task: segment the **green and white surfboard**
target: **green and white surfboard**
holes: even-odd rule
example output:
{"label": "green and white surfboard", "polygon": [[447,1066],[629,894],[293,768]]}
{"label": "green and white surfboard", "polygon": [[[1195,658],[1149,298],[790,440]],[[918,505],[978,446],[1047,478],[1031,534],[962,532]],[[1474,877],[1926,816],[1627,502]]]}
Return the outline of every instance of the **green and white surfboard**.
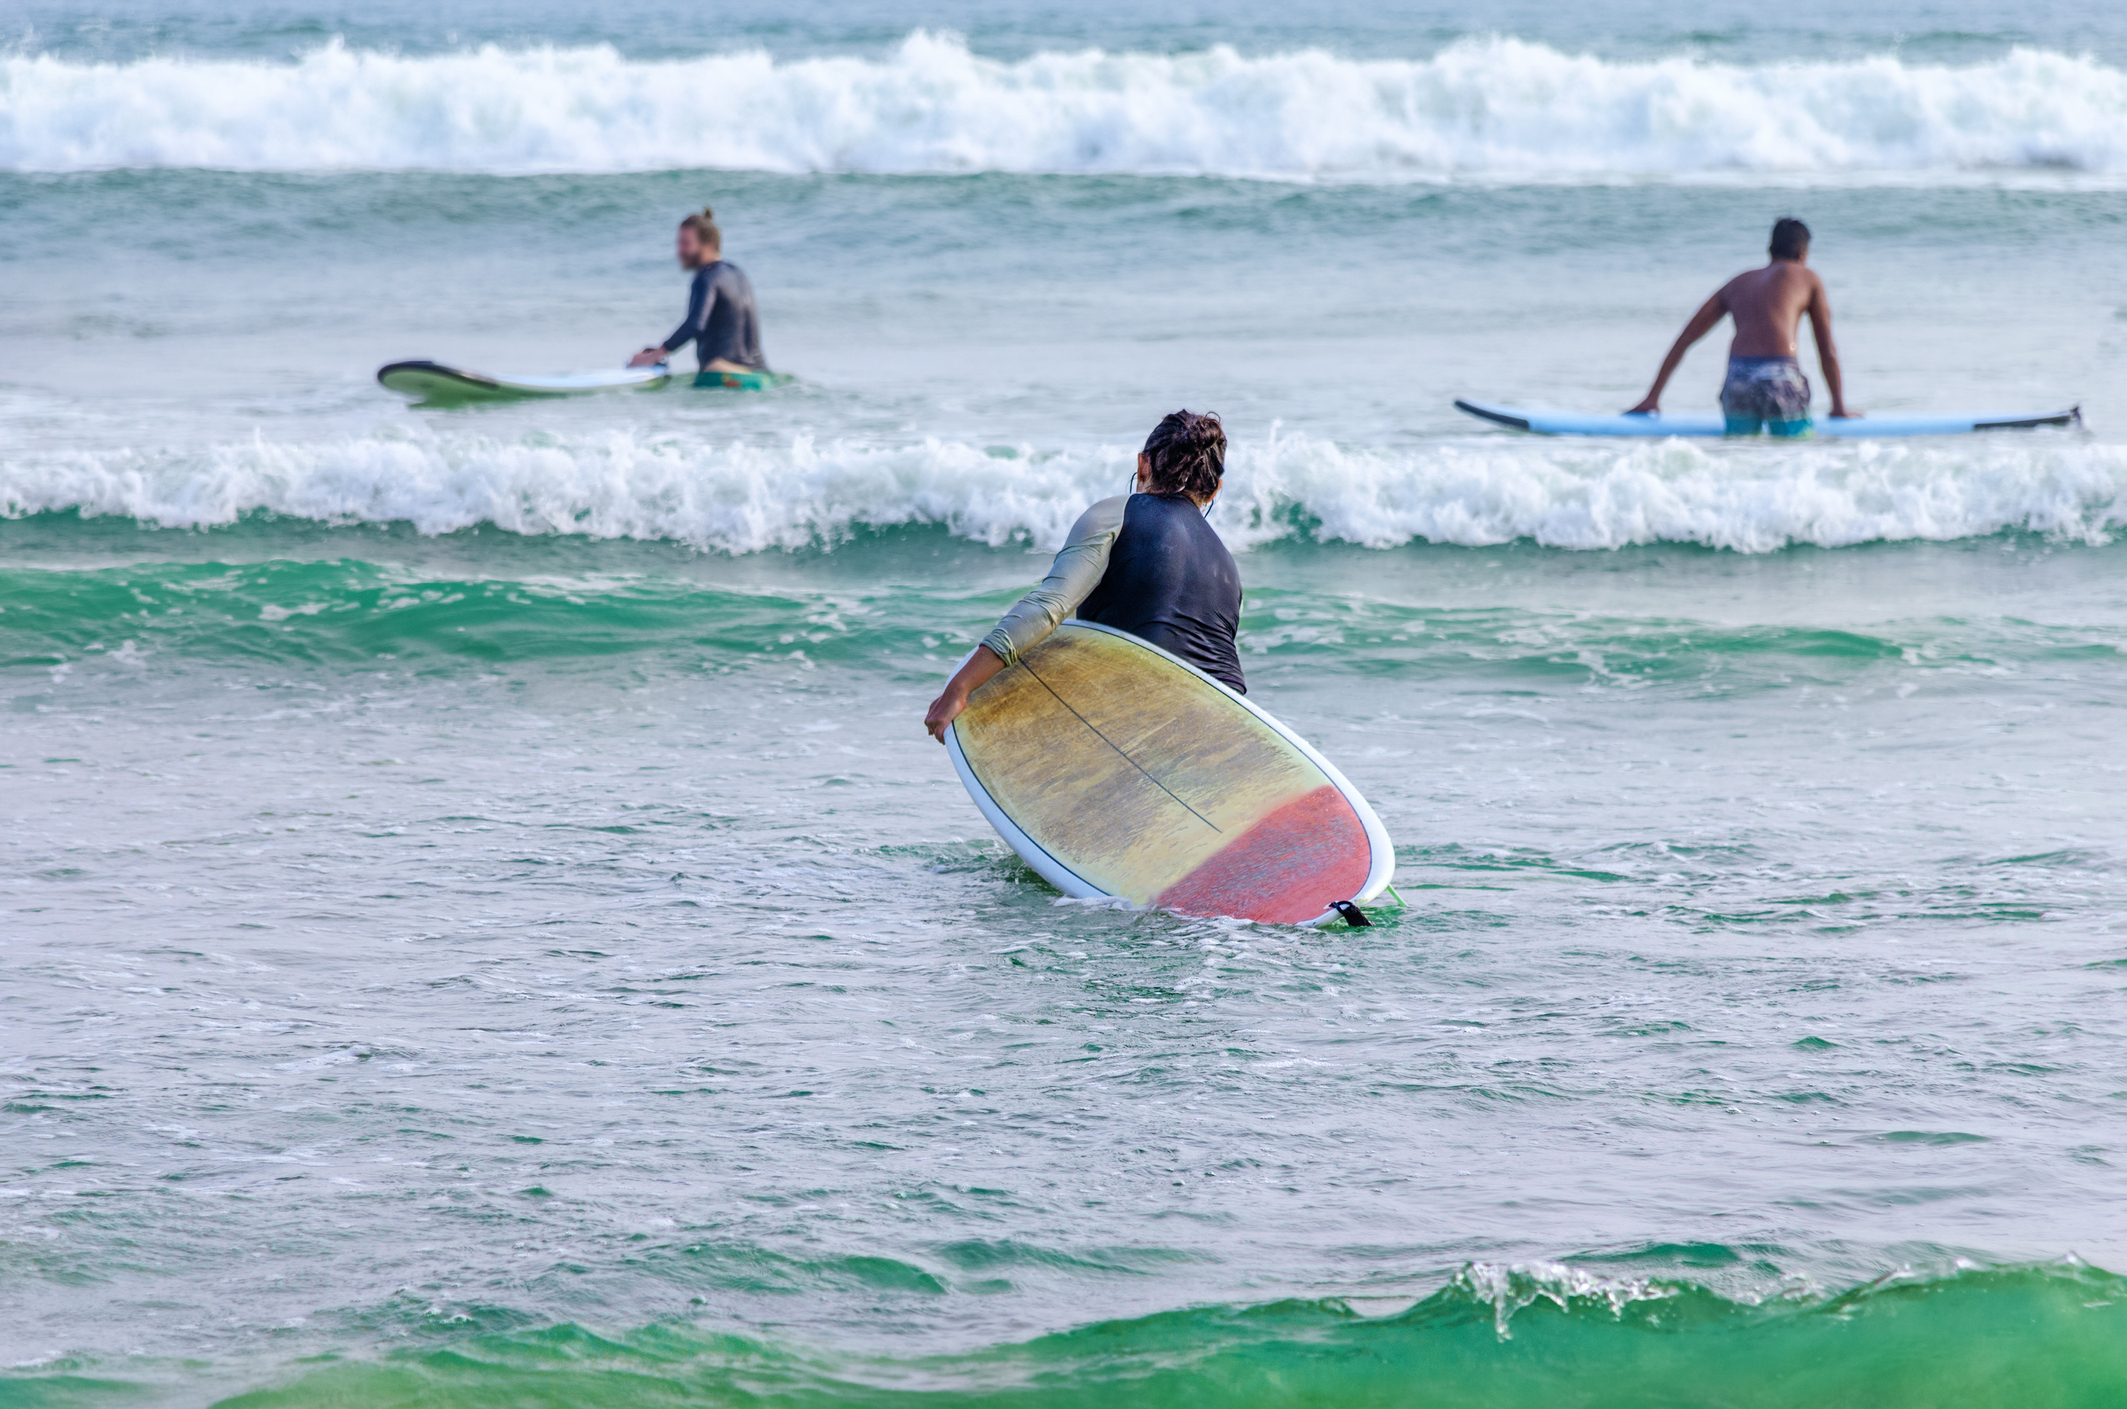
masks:
{"label": "green and white surfboard", "polygon": [[[439,408],[492,403],[662,389],[685,373],[675,374],[668,363],[639,368],[605,369],[556,375],[492,374],[461,369],[427,359],[388,363],[377,371],[377,380],[388,389],[409,398],[414,405]],[[691,384],[696,388],[762,390],[792,382],[792,375],[765,371],[740,373],[711,371],[694,374]]]}

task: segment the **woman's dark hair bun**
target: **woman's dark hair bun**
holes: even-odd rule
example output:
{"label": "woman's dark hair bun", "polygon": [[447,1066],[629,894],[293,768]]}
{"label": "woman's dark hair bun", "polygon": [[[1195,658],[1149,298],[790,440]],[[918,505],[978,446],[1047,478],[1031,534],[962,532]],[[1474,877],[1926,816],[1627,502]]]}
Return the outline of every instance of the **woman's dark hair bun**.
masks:
{"label": "woman's dark hair bun", "polygon": [[1150,481],[1152,492],[1165,495],[1182,494],[1202,502],[1218,490],[1222,477],[1227,443],[1220,418],[1214,413],[1195,413],[1181,409],[1163,418],[1149,436],[1142,450],[1150,459]]}

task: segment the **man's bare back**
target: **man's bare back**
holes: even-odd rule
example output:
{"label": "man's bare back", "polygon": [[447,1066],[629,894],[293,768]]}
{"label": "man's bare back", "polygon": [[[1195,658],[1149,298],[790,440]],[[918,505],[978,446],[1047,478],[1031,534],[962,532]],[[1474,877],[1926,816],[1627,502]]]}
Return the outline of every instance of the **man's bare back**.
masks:
{"label": "man's bare back", "polygon": [[[1835,419],[1861,415],[1845,405],[1841,372],[1833,339],[1828,298],[1821,278],[1807,267],[1808,231],[1799,221],[1782,220],[1775,227],[1772,261],[1762,268],[1737,275],[1721,287],[1692,317],[1667,355],[1648,395],[1627,414],[1658,414],[1661,394],[1688,349],[1726,317],[1734,318],[1735,335],[1730,347],[1731,371],[1763,359],[1796,360],[1800,319],[1809,315]],[[1796,424],[1806,433],[1808,388],[1797,364],[1790,380],[1799,384],[1801,407],[1794,422],[1783,415],[1756,417],[1770,422],[1777,434],[1785,425]],[[1724,410],[1729,410],[1732,427],[1753,417],[1735,415],[1724,387]],[[1783,398],[1791,402],[1793,387]]]}
{"label": "man's bare back", "polygon": [[1735,335],[1730,348],[1731,357],[1796,357],[1801,315],[1823,307],[1826,320],[1829,316],[1821,277],[1798,261],[1775,260],[1765,267],[1739,274],[1713,296],[1735,323]]}

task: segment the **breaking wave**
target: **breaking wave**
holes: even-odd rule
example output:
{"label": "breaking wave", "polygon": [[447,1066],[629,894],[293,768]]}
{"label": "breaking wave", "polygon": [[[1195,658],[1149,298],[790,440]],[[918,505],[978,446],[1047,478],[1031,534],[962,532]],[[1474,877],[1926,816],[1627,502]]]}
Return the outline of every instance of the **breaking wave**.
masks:
{"label": "breaking wave", "polygon": [[[265,1409],[327,1402],[352,1408],[426,1402],[471,1406],[779,1403],[816,1409],[901,1409],[919,1402],[945,1409],[1076,1409],[1094,1403],[1126,1409],[1213,1403],[1243,1408],[1316,1404],[1389,1409],[1420,1403],[1449,1409],[1550,1404],[1718,1404],[1772,1409],[1833,1403],[1919,1409],[1952,1404],[2093,1405],[2113,1402],[2127,1359],[2120,1350],[2122,1279],[2072,1260],[2051,1265],[1894,1274],[1846,1292],[1734,1300],[1684,1280],[1604,1277],[1570,1266],[1471,1267],[1406,1311],[1371,1318],[1336,1300],[1202,1307],[1089,1325],[1012,1344],[901,1359],[839,1354],[671,1321],[632,1332],[543,1324],[496,1305],[444,1309],[422,1297],[374,1315],[405,1331],[384,1357],[318,1355],[232,1401]],[[14,1371],[34,1401],[121,1405],[185,1383],[203,1368],[137,1362],[130,1366],[64,1364],[68,1379],[41,1364]],[[861,1260],[916,1275],[918,1269],[872,1257]]]}
{"label": "breaking wave", "polygon": [[1743,67],[1682,57],[1626,63],[1507,38],[1459,41],[1427,59],[1352,60],[1313,50],[1249,57],[1223,46],[1184,55],[1053,51],[1010,63],[978,56],[956,37],[916,32],[883,58],[819,57],[780,61],[761,49],[663,61],[631,61],[609,47],[498,49],[414,58],[327,45],[288,63],[172,57],[102,65],[24,54],[0,58],[0,170],[54,172],[133,167],[592,173],[715,168],[778,172],[1167,174],[1331,181],[1875,178],[1957,183],[2063,171],[2109,184],[2127,178],[2127,73],[2089,58],[2024,48],[1966,68],[1909,64],[1894,56]]}
{"label": "breaking wave", "polygon": [[[780,445],[712,444],[625,431],[512,439],[452,430],[303,443],[248,439],[201,450],[20,452],[0,465],[0,514],[13,517],[69,511],[171,527],[208,527],[262,514],[336,523],[405,523],[432,535],[487,524],[518,534],[668,540],[729,554],[836,544],[864,530],[932,523],[977,543],[1055,545],[1088,502],[1114,492],[1133,455],[1129,446],[1010,450],[937,439],[885,447],[797,436]],[[1762,553],[1801,543],[1831,548],[1876,541],[1957,539],[2014,530],[2102,543],[2127,522],[2127,447],[2057,432],[1938,441],[1736,446],[1699,442],[1546,442],[1478,434],[1414,448],[1350,448],[1303,436],[1236,441],[1213,522],[1236,547],[1305,538],[1386,548],[1417,541],[1474,546],[1524,540],[1575,550],[1669,542]]]}

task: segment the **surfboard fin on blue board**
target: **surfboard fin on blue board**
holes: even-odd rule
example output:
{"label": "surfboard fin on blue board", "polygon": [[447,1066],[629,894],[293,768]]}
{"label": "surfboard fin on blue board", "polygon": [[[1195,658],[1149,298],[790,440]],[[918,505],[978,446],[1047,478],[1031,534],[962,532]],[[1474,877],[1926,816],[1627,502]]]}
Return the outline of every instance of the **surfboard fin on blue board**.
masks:
{"label": "surfboard fin on blue board", "polygon": [[1331,907],[1341,915],[1350,927],[1371,927],[1371,922],[1360,908],[1350,901],[1340,900],[1331,903]]}

